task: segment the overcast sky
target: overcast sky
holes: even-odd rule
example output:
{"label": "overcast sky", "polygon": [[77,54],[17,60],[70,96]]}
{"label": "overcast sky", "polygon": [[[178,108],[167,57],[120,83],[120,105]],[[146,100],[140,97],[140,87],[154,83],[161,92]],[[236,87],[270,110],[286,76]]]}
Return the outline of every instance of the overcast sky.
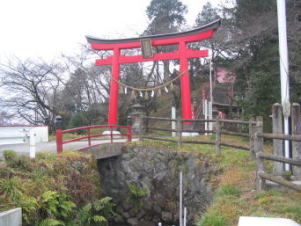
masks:
{"label": "overcast sky", "polygon": [[[60,56],[61,53],[72,54],[79,50],[80,43],[86,44],[85,35],[90,35],[103,38],[121,38],[134,37],[138,35],[146,28],[148,21],[145,11],[151,0],[0,0],[0,27],[1,31],[0,40],[0,61],[12,56],[16,56],[23,59],[30,58],[42,58],[46,60],[51,60]],[[194,23],[195,17],[202,7],[206,0],[182,0],[188,7],[187,22],[191,27]],[[215,4],[219,0],[210,0]]]}

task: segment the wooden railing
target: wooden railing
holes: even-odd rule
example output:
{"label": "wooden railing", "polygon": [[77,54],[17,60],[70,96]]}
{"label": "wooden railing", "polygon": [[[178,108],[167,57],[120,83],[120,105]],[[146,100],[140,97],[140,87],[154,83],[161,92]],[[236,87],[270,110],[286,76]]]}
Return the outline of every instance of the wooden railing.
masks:
{"label": "wooden railing", "polygon": [[266,184],[264,180],[268,180],[281,185],[295,190],[301,192],[301,186],[284,179],[282,177],[269,174],[265,172],[264,161],[264,160],[268,160],[278,162],[284,163],[296,166],[301,167],[301,159],[293,159],[280,156],[273,154],[268,154],[263,152],[263,139],[273,139],[288,140],[292,141],[301,142],[301,136],[296,136],[280,134],[260,133],[256,133],[255,136],[255,141],[257,145],[255,147],[256,156],[257,164],[257,172],[256,185],[257,191],[260,191],[264,189]]}
{"label": "wooden railing", "polygon": [[[221,152],[221,146],[229,147],[238,149],[249,150],[253,153],[252,144],[248,147],[240,145],[231,144],[223,142],[221,138],[223,134],[232,135],[243,137],[249,137],[251,140],[252,135],[251,132],[255,130],[251,128],[256,124],[256,121],[250,120],[251,121],[231,120],[204,120],[200,119],[196,120],[188,120],[176,119],[157,117],[144,117],[144,120],[155,121],[159,121],[176,122],[176,129],[164,128],[155,127],[153,126],[146,128],[147,131],[159,131],[170,132],[170,133],[174,132],[178,135],[173,139],[166,137],[159,137],[143,134],[139,135],[141,139],[159,140],[162,141],[178,143],[179,145],[187,143],[188,144],[206,144],[215,145],[216,152],[219,153]],[[188,133],[211,134],[215,134],[215,141],[200,141],[183,139],[182,136],[183,133]],[[249,133],[224,130],[224,125],[228,123],[235,124],[246,126]],[[191,125],[193,123],[214,123],[215,125],[213,130],[206,130],[199,128],[190,129],[187,125]]]}
{"label": "wooden railing", "polygon": [[[63,152],[63,145],[69,143],[75,142],[83,140],[87,140],[87,142],[88,146],[81,148],[81,150],[100,145],[101,144],[92,145],[92,139],[94,138],[105,137],[109,137],[110,143],[114,143],[114,137],[119,137],[121,136],[126,137],[129,142],[132,140],[132,128],[131,126],[111,125],[93,125],[89,126],[86,126],[69,129],[63,130],[56,130],[56,135],[57,153],[59,153]],[[83,131],[83,129],[87,131],[86,135],[81,136],[73,139],[65,140],[63,138],[63,134],[66,133],[70,133],[74,132]],[[111,132],[107,134],[91,134],[91,130],[98,128],[104,128]],[[118,129],[122,129],[123,128],[127,130],[127,133],[123,134],[114,134],[114,130],[118,128]]]}
{"label": "wooden railing", "polygon": [[[287,135],[281,134],[263,133],[263,121],[262,117],[253,118],[249,121],[231,120],[186,120],[165,118],[153,117],[145,117],[144,120],[152,120],[172,122],[176,122],[176,129],[162,128],[155,127],[153,126],[146,129],[148,130],[155,131],[176,132],[177,136],[173,139],[169,136],[165,137],[163,136],[159,137],[150,135],[140,134],[140,139],[146,139],[177,143],[178,145],[185,144],[204,144],[215,145],[215,150],[217,153],[221,153],[221,146],[235,148],[250,151],[250,154],[256,159],[257,165],[257,171],[256,186],[258,192],[265,188],[265,180],[269,180],[297,191],[301,191],[301,186],[286,180],[281,177],[265,173],[264,160],[268,160],[276,162],[280,162],[296,166],[301,167],[301,159],[291,159],[271,154],[263,153],[264,139],[275,139],[288,140],[296,142],[301,142],[301,135]],[[196,132],[202,134],[208,133],[215,134],[215,141],[202,141],[182,139],[182,132]],[[228,135],[232,135],[249,138],[249,145],[248,147],[240,145],[222,142],[222,134]],[[185,123],[204,123],[213,122],[215,125],[213,130],[191,129],[185,129]],[[249,133],[224,130],[224,125],[227,123],[242,125],[246,126]]]}

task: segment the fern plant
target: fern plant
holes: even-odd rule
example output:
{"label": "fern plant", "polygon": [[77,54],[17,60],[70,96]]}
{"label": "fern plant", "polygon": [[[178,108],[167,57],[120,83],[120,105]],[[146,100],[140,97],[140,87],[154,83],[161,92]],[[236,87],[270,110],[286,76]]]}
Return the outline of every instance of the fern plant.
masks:
{"label": "fern plant", "polygon": [[114,216],[116,215],[113,209],[115,205],[113,204],[112,199],[111,197],[105,197],[103,198],[95,201],[84,206],[79,212],[75,221],[74,220],[74,225],[85,226],[97,226],[95,225],[102,226],[108,226],[109,224],[109,219]]}
{"label": "fern plant", "polygon": [[61,221],[54,219],[50,218],[46,218],[48,219],[45,219],[38,223],[38,226],[65,226],[65,224]]}
{"label": "fern plant", "polygon": [[130,199],[134,199],[134,200],[142,198],[148,195],[149,194],[149,190],[145,188],[146,189],[140,189],[138,186],[134,185],[130,184],[132,185],[128,185],[128,187],[130,191]]}
{"label": "fern plant", "polygon": [[128,187],[130,191],[129,200],[134,202],[134,207],[135,211],[139,211],[141,208],[142,202],[142,198],[148,195],[150,191],[147,188],[143,189],[142,189],[135,185],[131,184],[132,185],[128,185]]}
{"label": "fern plant", "polygon": [[43,193],[41,197],[40,208],[41,212],[48,217],[52,218],[56,218],[65,220],[72,215],[73,211],[73,210],[76,206],[73,202],[68,200],[68,196],[64,194],[61,194],[55,191],[48,191]]}

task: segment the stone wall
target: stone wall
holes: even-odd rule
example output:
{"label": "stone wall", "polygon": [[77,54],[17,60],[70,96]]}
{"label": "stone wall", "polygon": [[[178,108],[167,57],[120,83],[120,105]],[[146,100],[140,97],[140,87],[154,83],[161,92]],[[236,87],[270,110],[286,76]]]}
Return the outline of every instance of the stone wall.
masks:
{"label": "stone wall", "polygon": [[209,182],[211,176],[215,170],[207,156],[195,153],[176,152],[169,150],[157,150],[151,148],[135,147],[123,147],[123,154],[119,157],[103,160],[98,160],[98,165],[101,176],[102,191],[103,195],[112,197],[117,205],[117,212],[120,216],[116,218],[116,225],[138,225],[142,226],[155,225],[155,223],[162,222],[164,226],[169,225],[178,224],[178,219],[179,181],[179,172],[183,171],[183,178],[184,204],[187,208],[188,212],[188,225],[194,225],[195,220],[202,214],[210,203],[212,198],[212,189]]}

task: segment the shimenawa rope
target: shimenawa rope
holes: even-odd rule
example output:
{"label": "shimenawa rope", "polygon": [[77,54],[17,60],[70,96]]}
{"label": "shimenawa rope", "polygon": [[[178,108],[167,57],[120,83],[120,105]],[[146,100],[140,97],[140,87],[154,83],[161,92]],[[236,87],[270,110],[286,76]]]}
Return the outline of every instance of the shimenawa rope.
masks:
{"label": "shimenawa rope", "polygon": [[164,83],[157,86],[145,88],[138,88],[131,86],[128,85],[122,82],[117,80],[111,76],[111,79],[118,83],[120,85],[128,89],[130,89],[134,91],[140,92],[144,92],[149,91],[159,90],[166,87],[170,85],[172,85],[172,83],[178,79],[183,75],[189,71],[187,70],[185,70],[176,77]]}

